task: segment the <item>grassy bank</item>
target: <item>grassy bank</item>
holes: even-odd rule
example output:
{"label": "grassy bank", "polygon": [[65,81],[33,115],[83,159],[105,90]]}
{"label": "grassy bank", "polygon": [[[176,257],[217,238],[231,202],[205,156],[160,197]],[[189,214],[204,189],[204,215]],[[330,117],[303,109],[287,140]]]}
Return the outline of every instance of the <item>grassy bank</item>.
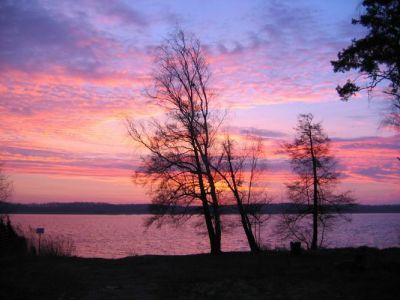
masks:
{"label": "grassy bank", "polygon": [[335,249],[293,256],[285,252],[268,252],[252,255],[248,253],[227,253],[217,257],[206,255],[176,256],[140,256],[114,260],[98,259],[47,257],[13,258],[1,259],[0,292],[1,299],[323,299],[399,299],[400,293],[398,286],[400,279],[400,249],[377,250],[373,249]]}

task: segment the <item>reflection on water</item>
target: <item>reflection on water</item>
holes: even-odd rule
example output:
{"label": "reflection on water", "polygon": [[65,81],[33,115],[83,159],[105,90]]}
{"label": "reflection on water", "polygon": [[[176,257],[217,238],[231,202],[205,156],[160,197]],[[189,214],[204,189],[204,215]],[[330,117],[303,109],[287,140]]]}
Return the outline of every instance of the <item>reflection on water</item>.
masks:
{"label": "reflection on water", "polygon": [[[11,220],[25,230],[29,228],[44,227],[47,235],[62,235],[73,240],[76,247],[76,255],[86,257],[118,258],[133,255],[156,254],[169,255],[201,253],[209,252],[208,239],[203,227],[195,226],[201,221],[201,217],[194,217],[184,224],[180,224],[178,228],[170,225],[159,228],[151,228],[146,230],[143,226],[146,216],[138,215],[11,215]],[[351,223],[341,223],[328,235],[329,247],[347,247],[364,245],[382,248],[400,246],[400,214],[353,214]],[[230,229],[223,235],[222,245],[223,251],[247,251],[248,247],[241,227],[228,228]],[[278,216],[272,216],[262,230],[261,237],[264,245],[273,248],[287,246],[287,242],[283,242],[273,234],[273,227]],[[226,222],[239,224],[237,216],[224,216]]]}

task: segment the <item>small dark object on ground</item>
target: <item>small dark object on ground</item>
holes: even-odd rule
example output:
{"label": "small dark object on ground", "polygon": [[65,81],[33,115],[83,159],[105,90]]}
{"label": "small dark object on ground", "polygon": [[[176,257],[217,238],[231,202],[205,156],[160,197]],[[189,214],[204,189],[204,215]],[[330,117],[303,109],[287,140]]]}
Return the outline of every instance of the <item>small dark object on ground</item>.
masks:
{"label": "small dark object on ground", "polygon": [[290,253],[293,255],[300,255],[302,251],[301,244],[302,243],[297,241],[295,242],[290,242]]}

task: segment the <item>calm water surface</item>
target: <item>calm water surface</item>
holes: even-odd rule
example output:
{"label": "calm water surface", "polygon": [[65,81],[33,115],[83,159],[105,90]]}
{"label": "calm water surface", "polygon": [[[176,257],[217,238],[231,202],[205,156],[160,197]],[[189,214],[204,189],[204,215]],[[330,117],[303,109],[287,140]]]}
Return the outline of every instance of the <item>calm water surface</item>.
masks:
{"label": "calm water surface", "polygon": [[[155,254],[170,255],[177,255],[209,252],[208,238],[204,230],[204,226],[198,226],[203,218],[197,216],[176,228],[170,225],[159,228],[152,227],[146,230],[143,225],[148,216],[138,215],[39,215],[19,214],[10,216],[13,223],[18,225],[22,230],[26,231],[30,228],[45,227],[45,236],[63,236],[73,241],[76,249],[74,255],[86,257],[118,258],[133,255]],[[381,248],[400,246],[400,214],[352,214],[352,222],[339,224],[328,236],[329,242],[327,246],[332,247],[369,246]],[[232,227],[223,234],[222,247],[224,251],[247,251],[248,247],[241,227]],[[273,248],[287,246],[287,242],[281,241],[278,236],[273,234],[273,227],[278,217],[273,215],[261,231],[261,237],[263,245]],[[225,220],[232,223],[237,223],[238,216],[224,216]]]}

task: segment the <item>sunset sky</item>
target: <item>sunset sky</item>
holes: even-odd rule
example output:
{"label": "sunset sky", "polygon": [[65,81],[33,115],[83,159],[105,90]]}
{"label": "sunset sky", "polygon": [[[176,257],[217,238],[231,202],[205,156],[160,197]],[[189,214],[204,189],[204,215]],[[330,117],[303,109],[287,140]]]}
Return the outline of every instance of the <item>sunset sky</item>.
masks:
{"label": "sunset sky", "polygon": [[298,113],[313,113],[317,121],[322,121],[327,134],[332,138],[332,153],[337,157],[343,176],[340,188],[351,190],[360,203],[400,203],[400,163],[395,157],[399,155],[400,135],[379,125],[388,103],[377,91],[369,100],[367,94],[361,94],[347,103],[341,102],[335,90],[336,85],[344,82],[352,74],[334,74],[330,62],[342,48],[347,47],[353,38],[363,36],[364,29],[351,24],[351,18],[359,16],[361,9],[360,0],[315,1],[150,1],[87,1],[5,1],[0,2],[0,158],[4,163],[4,169],[14,183],[13,202],[50,202],[91,201],[123,203],[145,203],[151,201],[144,188],[132,184],[130,177],[138,164],[141,151],[128,138],[124,123],[125,118],[145,119],[162,115],[162,111],[144,96],[143,90],[149,83],[155,49],[170,32],[179,27],[196,35],[204,46],[213,76],[212,82],[218,106],[229,110],[225,124],[236,136],[257,135],[265,140],[268,170],[264,181],[276,202],[286,201],[284,183],[290,179],[290,168],[287,158],[277,152],[280,143],[292,139]]}

